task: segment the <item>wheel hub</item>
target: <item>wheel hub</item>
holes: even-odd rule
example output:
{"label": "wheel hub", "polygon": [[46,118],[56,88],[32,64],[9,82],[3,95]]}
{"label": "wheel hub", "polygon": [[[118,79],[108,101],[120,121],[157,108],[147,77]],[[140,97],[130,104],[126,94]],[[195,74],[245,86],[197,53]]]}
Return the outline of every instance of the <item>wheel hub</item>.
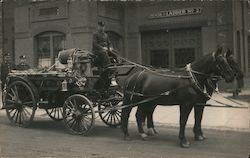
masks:
{"label": "wheel hub", "polygon": [[110,112],[113,116],[115,114],[117,110],[115,109],[111,109]]}

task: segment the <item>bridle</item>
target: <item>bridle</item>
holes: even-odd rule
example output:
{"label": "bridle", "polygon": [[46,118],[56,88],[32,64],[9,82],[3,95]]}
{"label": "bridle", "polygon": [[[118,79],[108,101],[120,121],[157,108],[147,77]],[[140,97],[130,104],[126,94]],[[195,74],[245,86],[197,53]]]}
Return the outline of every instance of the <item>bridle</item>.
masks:
{"label": "bridle", "polygon": [[[196,76],[196,74],[203,76],[208,80],[214,80],[214,79],[218,81],[218,80],[222,79],[223,74],[222,74],[226,69],[226,72],[232,72],[230,66],[227,70],[227,68],[223,68],[222,65],[218,64],[217,59],[215,56],[215,52],[213,52],[212,55],[213,60],[213,64],[215,64],[215,66],[220,73],[221,71],[221,75],[220,76],[216,75],[209,75],[202,72],[197,71],[192,69],[191,64],[192,63],[187,64],[186,66],[186,70],[191,78],[191,82],[195,85],[196,89],[197,89],[201,92],[207,97],[211,98],[211,96],[207,93],[205,85],[204,86],[204,87],[201,86]],[[214,90],[217,88],[213,88]]]}
{"label": "bridle", "polygon": [[233,72],[231,67],[230,66],[226,67],[228,66],[223,66],[220,64],[218,64],[218,59],[216,59],[219,57],[223,57],[223,61],[227,63],[228,64],[227,60],[224,54],[224,56],[222,55],[218,55],[217,58],[215,57],[215,52],[212,53],[213,61],[217,69],[220,73],[221,76],[223,77],[227,76],[224,74],[231,74],[231,76]]}

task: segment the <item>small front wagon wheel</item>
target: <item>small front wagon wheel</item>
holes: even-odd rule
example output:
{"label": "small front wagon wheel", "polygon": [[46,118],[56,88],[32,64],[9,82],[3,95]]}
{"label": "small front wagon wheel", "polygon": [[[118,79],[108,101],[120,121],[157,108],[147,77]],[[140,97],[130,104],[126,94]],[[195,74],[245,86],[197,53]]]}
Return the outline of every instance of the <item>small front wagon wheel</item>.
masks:
{"label": "small front wagon wheel", "polygon": [[49,117],[55,121],[62,121],[63,119],[63,115],[62,117],[63,113],[63,108],[61,107],[54,107],[56,108],[46,109],[45,110]]}
{"label": "small front wagon wheel", "polygon": [[94,109],[91,102],[84,96],[79,94],[75,94],[66,99],[66,100],[63,107],[63,120],[65,125],[67,129],[69,129],[71,133],[76,134],[83,135],[87,135],[93,127],[95,120],[95,114]]}
{"label": "small front wagon wheel", "polygon": [[36,107],[36,102],[34,94],[30,86],[26,83],[22,81],[14,81],[7,87],[6,96],[4,100],[7,115],[10,121],[14,124],[22,127],[26,127],[29,126],[33,119],[35,114]]}
{"label": "small front wagon wheel", "polygon": [[121,109],[113,108],[111,108],[120,105],[120,106],[122,105],[123,95],[121,92],[117,91],[112,91],[112,93],[110,93],[109,97],[114,99],[110,99],[110,100],[99,104],[98,107],[99,115],[103,122],[110,127],[117,127],[121,125]]}

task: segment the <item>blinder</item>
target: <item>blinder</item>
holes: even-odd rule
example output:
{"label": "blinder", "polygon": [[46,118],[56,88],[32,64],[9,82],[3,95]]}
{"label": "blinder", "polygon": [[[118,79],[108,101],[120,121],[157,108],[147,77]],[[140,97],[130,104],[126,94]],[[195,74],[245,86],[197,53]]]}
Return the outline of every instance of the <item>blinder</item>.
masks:
{"label": "blinder", "polygon": [[[215,52],[212,53],[212,54],[214,65],[215,63],[216,68],[220,75],[223,75],[221,76],[226,77],[228,75],[232,76],[234,75],[233,72],[232,68],[229,65],[226,58],[224,57],[226,56],[221,55],[215,56]],[[220,60],[221,58],[221,62]]]}

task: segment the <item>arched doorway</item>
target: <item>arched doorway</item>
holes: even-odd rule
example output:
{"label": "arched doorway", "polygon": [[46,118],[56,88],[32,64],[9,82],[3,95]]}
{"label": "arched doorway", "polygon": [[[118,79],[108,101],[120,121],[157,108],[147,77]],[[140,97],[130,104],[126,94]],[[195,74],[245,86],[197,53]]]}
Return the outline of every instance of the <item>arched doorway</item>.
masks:
{"label": "arched doorway", "polygon": [[60,32],[52,31],[47,32],[41,33],[36,36],[36,56],[37,58],[36,65],[43,67],[48,67],[52,65],[56,62],[58,54],[58,52],[64,49],[65,47],[65,34]]}

